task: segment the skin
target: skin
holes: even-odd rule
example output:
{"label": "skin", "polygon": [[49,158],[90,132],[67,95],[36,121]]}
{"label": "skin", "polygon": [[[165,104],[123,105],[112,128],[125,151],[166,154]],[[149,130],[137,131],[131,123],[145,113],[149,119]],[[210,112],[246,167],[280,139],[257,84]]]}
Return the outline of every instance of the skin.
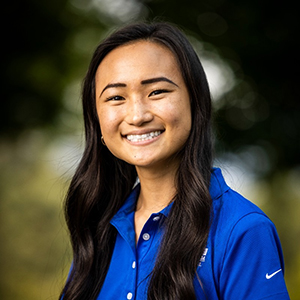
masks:
{"label": "skin", "polygon": [[175,57],[169,49],[157,43],[146,41],[137,41],[117,48],[110,52],[99,65],[95,78],[96,88],[96,102],[101,131],[107,147],[115,156],[135,166],[141,183],[141,189],[137,204],[135,215],[135,227],[137,240],[144,224],[152,213],[159,211],[169,204],[176,192],[175,181],[175,176],[180,160],[178,153],[183,147],[189,135],[191,128],[191,112],[189,95],[177,62]]}

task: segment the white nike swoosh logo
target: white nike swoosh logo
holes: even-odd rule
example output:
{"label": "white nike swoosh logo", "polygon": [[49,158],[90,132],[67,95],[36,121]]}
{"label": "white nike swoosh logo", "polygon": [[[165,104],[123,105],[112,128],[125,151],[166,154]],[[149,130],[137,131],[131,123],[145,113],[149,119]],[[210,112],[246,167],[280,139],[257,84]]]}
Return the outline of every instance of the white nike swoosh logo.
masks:
{"label": "white nike swoosh logo", "polygon": [[281,269],[278,270],[273,273],[269,275],[267,272],[266,276],[266,279],[270,279],[274,276],[281,271],[283,270]]}

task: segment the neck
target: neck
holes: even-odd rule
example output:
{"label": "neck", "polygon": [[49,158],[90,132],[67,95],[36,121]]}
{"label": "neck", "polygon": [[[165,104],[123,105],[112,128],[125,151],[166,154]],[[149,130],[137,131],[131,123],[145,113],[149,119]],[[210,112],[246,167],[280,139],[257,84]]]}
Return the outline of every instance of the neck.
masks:
{"label": "neck", "polygon": [[172,200],[176,193],[176,189],[175,180],[176,171],[168,170],[165,169],[163,172],[153,171],[143,169],[136,167],[139,178],[141,187],[139,197],[137,201],[135,215],[134,219],[135,227],[136,239],[136,243],[137,243],[144,224],[148,220],[152,213],[156,213],[160,211],[168,205]]}
{"label": "neck", "polygon": [[136,207],[136,211],[142,210],[143,211],[148,211],[152,213],[158,212],[168,205],[172,200],[176,193],[176,186],[175,182],[176,178],[176,169],[163,168],[165,170],[151,170],[139,168],[137,166],[137,171],[141,186],[140,193]]}

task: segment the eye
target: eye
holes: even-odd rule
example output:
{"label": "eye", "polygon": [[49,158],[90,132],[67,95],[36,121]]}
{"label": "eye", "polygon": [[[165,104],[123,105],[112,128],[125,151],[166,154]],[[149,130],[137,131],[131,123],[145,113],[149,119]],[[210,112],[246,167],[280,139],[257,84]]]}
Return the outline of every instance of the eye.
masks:
{"label": "eye", "polygon": [[108,101],[119,101],[124,100],[124,97],[120,96],[116,96],[118,95],[112,97],[108,97],[107,100]]}
{"label": "eye", "polygon": [[155,90],[149,94],[149,96],[153,96],[162,94],[163,93],[169,93],[169,91],[168,90],[160,89],[159,90]]}

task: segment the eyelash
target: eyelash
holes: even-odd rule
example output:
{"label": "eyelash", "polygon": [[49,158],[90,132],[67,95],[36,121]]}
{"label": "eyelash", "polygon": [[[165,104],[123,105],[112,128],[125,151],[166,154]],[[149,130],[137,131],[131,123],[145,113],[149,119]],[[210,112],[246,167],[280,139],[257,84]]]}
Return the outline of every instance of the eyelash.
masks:
{"label": "eyelash", "polygon": [[155,95],[153,96],[158,95],[162,93],[167,93],[170,91],[163,89],[158,89],[160,90],[155,90],[148,95],[150,96]]}
{"label": "eyelash", "polygon": [[121,96],[115,96],[107,98],[107,101],[120,101],[125,99]]}
{"label": "eyelash", "polygon": [[[152,91],[149,95],[150,98],[150,96],[154,96],[164,93],[169,93],[170,91],[163,89],[160,89]],[[125,99],[121,96],[115,95],[117,96],[110,97],[105,100],[109,101],[120,101]]]}

